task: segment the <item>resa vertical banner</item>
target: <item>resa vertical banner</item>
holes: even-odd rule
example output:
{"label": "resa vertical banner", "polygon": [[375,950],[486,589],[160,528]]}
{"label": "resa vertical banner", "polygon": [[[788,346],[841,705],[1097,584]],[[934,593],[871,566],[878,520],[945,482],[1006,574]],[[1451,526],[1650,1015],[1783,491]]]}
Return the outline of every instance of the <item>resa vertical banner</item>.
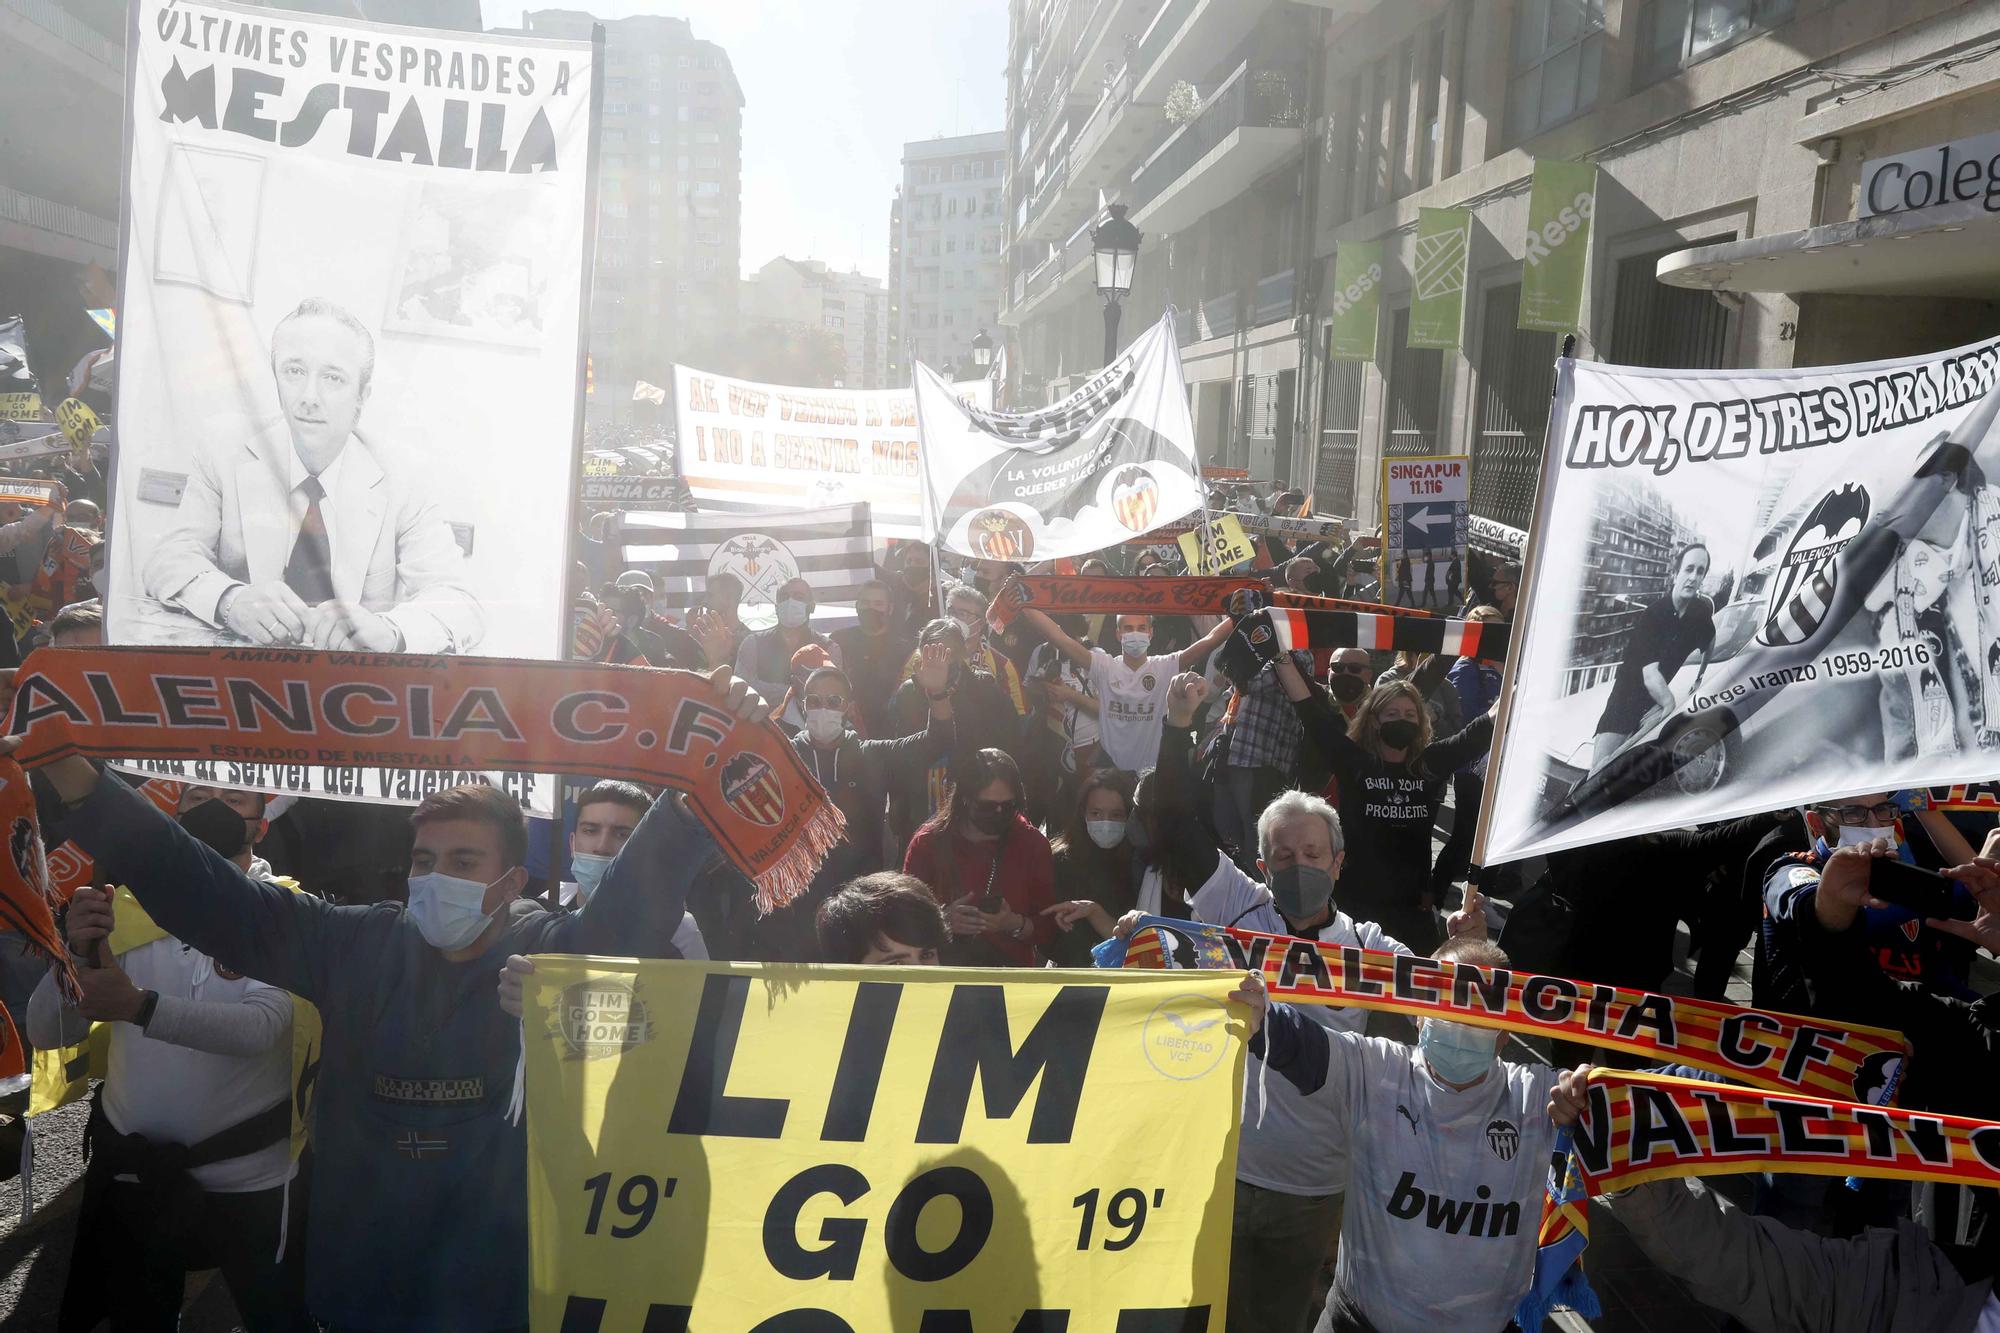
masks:
{"label": "resa vertical banner", "polygon": [[819,1333],[913,1333],[919,1329],[1220,1330],[1226,1290],[1245,1031],[1229,973],[1099,973],[751,965],[540,957],[524,1015],[532,1326],[539,1333],[602,1333],[638,1329],[811,1329]]}
{"label": "resa vertical banner", "polygon": [[[107,624],[112,643],[256,646],[560,659],[565,643],[568,504],[523,501],[572,493],[581,416],[598,59],[592,44],[414,29],[194,0],[137,0],[129,33],[120,343]],[[420,800],[433,780],[414,773],[313,768],[261,774],[266,789],[394,801]],[[548,809],[551,794],[528,782],[532,808]]]}
{"label": "resa vertical banner", "polygon": [[1331,318],[1331,356],[1336,359],[1371,361],[1376,355],[1382,264],[1382,243],[1378,241],[1340,243],[1335,258]]}
{"label": "resa vertical banner", "polygon": [[1467,278],[1472,216],[1471,210],[1423,208],[1414,245],[1412,265],[1413,296],[1407,344],[1411,348],[1455,349],[1462,345],[1464,297]]}
{"label": "resa vertical banner", "polygon": [[1588,248],[1595,205],[1596,164],[1549,160],[1536,161],[1531,194],[1518,328],[1562,333],[1575,331],[1579,325],[1582,298],[1588,275]]}

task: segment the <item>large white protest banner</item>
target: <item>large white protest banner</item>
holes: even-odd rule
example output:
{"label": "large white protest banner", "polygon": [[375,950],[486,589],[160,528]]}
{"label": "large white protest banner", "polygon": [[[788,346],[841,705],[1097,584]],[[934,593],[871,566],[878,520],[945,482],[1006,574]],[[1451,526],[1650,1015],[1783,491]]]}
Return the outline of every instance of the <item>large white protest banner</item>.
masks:
{"label": "large white protest banner", "polygon": [[[403,28],[201,0],[137,0],[129,33],[120,343],[107,620],[112,643],[219,643],[557,659],[566,645],[569,504],[525,501],[571,495],[581,418],[597,58],[592,44]],[[459,776],[269,763],[250,756],[185,777],[304,794],[409,802]],[[549,784],[519,774],[506,779],[532,809],[550,808]]]}
{"label": "large white protest banner", "polygon": [[1476,857],[1495,862],[1586,843],[1857,794],[1991,779],[2000,768],[2000,437],[1995,431],[2000,340],[1910,359],[1794,370],[1673,371],[1563,360],[1528,563]]}
{"label": "large white protest banner", "polygon": [[1090,553],[1154,530],[1200,509],[1203,495],[1186,392],[1171,316],[1167,316],[1065,400],[1019,415],[988,412],[955,399],[951,385],[926,367],[917,368],[927,532],[948,550],[980,558],[1036,561]]}
{"label": "large white protest banner", "polygon": [[[706,512],[748,512],[869,503],[877,537],[924,541],[919,480],[919,444],[914,393],[910,389],[848,390],[766,384],[676,365],[675,390],[678,468],[698,506]],[[956,385],[954,391],[982,408],[991,404],[991,381],[983,380]]]}

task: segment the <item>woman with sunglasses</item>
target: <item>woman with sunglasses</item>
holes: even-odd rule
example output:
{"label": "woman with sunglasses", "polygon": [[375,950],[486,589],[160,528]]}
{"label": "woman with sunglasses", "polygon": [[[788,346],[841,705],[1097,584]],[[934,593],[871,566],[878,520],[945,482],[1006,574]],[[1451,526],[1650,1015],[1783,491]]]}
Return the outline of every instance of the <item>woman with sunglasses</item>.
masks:
{"label": "woman with sunglasses", "polygon": [[1018,766],[1005,751],[983,748],[961,765],[947,805],[914,834],[906,855],[903,871],[924,882],[945,908],[954,939],[944,955],[945,963],[963,966],[1035,966],[1037,945],[1048,942],[1054,928],[1040,914],[1054,902],[1052,857],[1048,839],[1022,816],[1024,793]]}

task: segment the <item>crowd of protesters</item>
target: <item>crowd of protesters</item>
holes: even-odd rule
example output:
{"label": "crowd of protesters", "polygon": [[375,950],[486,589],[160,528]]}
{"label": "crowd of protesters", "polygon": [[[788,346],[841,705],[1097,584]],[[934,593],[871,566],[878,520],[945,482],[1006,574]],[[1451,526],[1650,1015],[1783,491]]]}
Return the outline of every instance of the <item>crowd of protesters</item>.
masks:
{"label": "crowd of protesters", "polygon": [[[1494,663],[1348,650],[1282,652],[1231,617],[988,615],[1022,567],[893,544],[835,630],[802,578],[750,615],[737,579],[713,576],[689,614],[661,614],[651,574],[620,567],[604,521],[583,532],[575,656],[701,672],[723,708],[777,721],[846,819],[846,833],[799,900],[760,918],[748,884],[675,798],[618,781],[571,783],[560,821],[529,820],[496,788],[450,787],[405,815],[186,786],[168,814],[113,773],[72,758],[36,772],[45,841],[90,853],[104,889],[78,889],[62,922],[84,993],[76,1006],[0,939],[2,997],[36,1047],[74,1047],[96,1022],[109,1032],[75,1252],[124,1256],[125,1283],[75,1263],[59,1328],[171,1329],[186,1272],[218,1267],[249,1330],[505,1330],[527,1325],[525,1139],[509,1116],[524,982],[536,952],[882,965],[1089,966],[1092,947],[1150,914],[1656,990],[1666,986],[1682,921],[1698,957],[1695,990],[1720,998],[1740,950],[1753,944],[1757,1006],[1904,1030],[1916,1048],[1902,1106],[2000,1119],[1992,1014],[1972,983],[1973,951],[2000,949],[2000,836],[1892,792],[1558,853],[1525,884],[1468,865],[1500,683]],[[1591,1065],[1635,1062],[1599,1049],[1531,1050],[1479,1027],[1274,1003],[1247,979],[1259,1113],[1245,1116],[1236,1160],[1228,1330],[1505,1329],[1528,1282],[1549,1146],[1581,1113]],[[2000,1327],[1991,1287],[2000,1241],[1988,1190],[1763,1177],[1747,1211],[1693,1182],[1647,1184],[1612,1201],[1642,1247],[1698,1299],[1753,1328]],[[65,531],[96,533],[96,506],[76,494],[68,504],[0,520],[0,586],[12,591],[0,655],[100,642],[94,557],[49,569]],[[1260,573],[1274,589],[1420,601],[1478,620],[1511,618],[1520,571],[1496,558],[1414,581],[1361,543],[1272,541]],[[1870,864],[1887,857],[1946,873],[1952,913],[1931,918],[1870,897]],[[309,1141],[298,1149],[293,996],[311,1002],[324,1028]],[[1465,1233],[1428,1224],[1410,1199],[1491,1200],[1495,1225]],[[1134,545],[1086,560],[1078,573],[1177,574],[1172,551]],[[1518,1151],[1486,1152],[1496,1123],[1518,1135]]]}

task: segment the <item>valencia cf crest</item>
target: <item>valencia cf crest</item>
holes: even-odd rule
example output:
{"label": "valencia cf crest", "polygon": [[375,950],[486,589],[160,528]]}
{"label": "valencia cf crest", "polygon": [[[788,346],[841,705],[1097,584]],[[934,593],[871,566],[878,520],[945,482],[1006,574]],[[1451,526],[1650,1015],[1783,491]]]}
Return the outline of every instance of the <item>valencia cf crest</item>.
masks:
{"label": "valencia cf crest", "polygon": [[1157,482],[1146,468],[1135,464],[1118,469],[1110,481],[1110,507],[1120,524],[1132,533],[1143,533],[1151,530],[1160,505],[1160,490]]}
{"label": "valencia cf crest", "polygon": [[1021,517],[1005,509],[990,508],[973,516],[969,523],[969,537],[974,550],[983,558],[1012,561],[1031,557],[1034,549],[1033,532]]}
{"label": "valencia cf crest", "polygon": [[764,826],[776,826],[782,818],[786,807],[780,778],[772,765],[756,754],[742,752],[731,759],[722,771],[720,782],[723,798],[733,811],[754,823]]}
{"label": "valencia cf crest", "polygon": [[1836,557],[1863,531],[1870,513],[1869,493],[1857,483],[1849,482],[1823,496],[1803,520],[1773,575],[1764,624],[1758,638],[1766,646],[1781,647],[1804,642],[1817,632],[1834,597],[1837,579]]}
{"label": "valencia cf crest", "polygon": [[1505,1119],[1496,1119],[1489,1122],[1485,1130],[1490,1149],[1501,1161],[1509,1161],[1515,1156],[1520,1145],[1520,1131],[1514,1123]]}

